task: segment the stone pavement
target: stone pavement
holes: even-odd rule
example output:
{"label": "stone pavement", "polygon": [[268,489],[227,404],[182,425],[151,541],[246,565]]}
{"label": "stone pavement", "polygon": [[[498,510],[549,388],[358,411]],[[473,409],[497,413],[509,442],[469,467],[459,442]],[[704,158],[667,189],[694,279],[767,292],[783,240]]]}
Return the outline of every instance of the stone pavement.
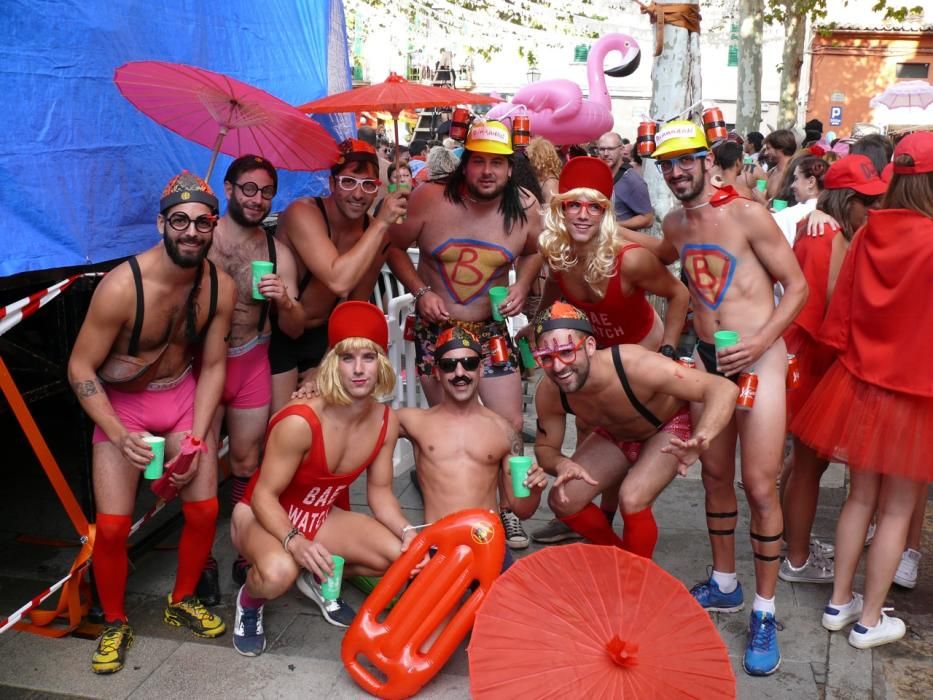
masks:
{"label": "stone pavement", "polygon": [[[88,667],[96,641],[74,637],[55,640],[13,631],[0,636],[0,697],[10,699],[71,697],[152,699],[229,697],[298,698],[368,698],[344,672],[339,655],[343,631],[324,622],[316,607],[295,590],[267,606],[265,622],[270,648],[256,659],[242,658],[231,649],[230,632],[216,640],[203,640],[161,623],[161,613],[174,576],[177,527],[169,531],[163,544],[137,556],[129,579],[127,609],[137,637],[126,667],[114,676],[94,676]],[[859,652],[848,645],[845,633],[830,634],[820,626],[820,614],[829,594],[828,585],[778,583],[777,601],[783,662],[779,672],[767,678],[750,678],[741,669],[748,613],[713,613],[713,620],[727,645],[737,680],[739,698],[909,699],[933,696],[933,542],[933,509],[928,509],[920,583],[912,593],[894,588],[890,600],[909,628],[905,640],[873,650]],[[661,530],[655,561],[689,586],[702,578],[710,561],[699,470],[696,464],[686,478],[678,478],[661,496],[654,510]],[[0,539],[3,571],[0,575],[0,611],[7,615],[67,568],[72,551],[34,547],[26,552],[9,537]],[[452,699],[469,697],[469,670],[465,644],[418,697]],[[824,477],[815,535],[832,542],[837,514],[845,492],[843,467],[834,464]],[[228,530],[229,507],[223,507],[215,552],[221,566],[224,603],[217,609],[232,629],[233,611],[230,602],[234,589],[228,573],[234,556]],[[412,522],[421,522],[421,503],[406,472],[395,478],[394,490]],[[748,592],[753,590],[751,545],[740,535],[737,547],[738,573]],[[530,532],[547,521],[551,515],[544,504],[525,527]],[[748,532],[748,512],[740,492],[739,534]],[[354,508],[366,504],[362,479],[351,492]],[[353,605],[360,605],[363,596],[348,585],[345,598]],[[539,549],[536,545],[513,554],[520,558]],[[412,463],[408,452],[402,466]]]}

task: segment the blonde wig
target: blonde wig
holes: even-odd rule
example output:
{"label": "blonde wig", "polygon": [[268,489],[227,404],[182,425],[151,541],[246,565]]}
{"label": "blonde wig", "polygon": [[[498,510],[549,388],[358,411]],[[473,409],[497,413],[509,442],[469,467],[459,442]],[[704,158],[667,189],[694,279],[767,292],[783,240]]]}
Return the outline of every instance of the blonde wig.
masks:
{"label": "blonde wig", "polygon": [[338,405],[350,405],[352,400],[341,381],[338,367],[340,355],[357,350],[368,350],[376,353],[378,367],[375,387],[373,395],[377,399],[391,394],[395,390],[396,378],[394,370],[383,349],[371,340],[360,337],[351,337],[340,342],[326,353],[321,363],[317,376],[317,384],[320,395],[326,402]]}
{"label": "blonde wig", "polygon": [[558,152],[552,143],[542,137],[533,137],[525,151],[537,179],[542,182],[550,178],[559,179],[562,165]]}
{"label": "blonde wig", "polygon": [[[621,246],[621,240],[617,230],[616,218],[611,202],[599,191],[588,188],[576,188],[565,193],[554,195],[545,212],[544,222],[545,227],[539,238],[539,250],[547,263],[554,270],[566,272],[580,265],[584,267],[584,279],[589,285],[594,285],[611,276],[614,269],[617,254]],[[567,228],[563,207],[563,202],[576,200],[598,203],[605,207],[596,237],[591,240],[583,257],[578,256]]]}

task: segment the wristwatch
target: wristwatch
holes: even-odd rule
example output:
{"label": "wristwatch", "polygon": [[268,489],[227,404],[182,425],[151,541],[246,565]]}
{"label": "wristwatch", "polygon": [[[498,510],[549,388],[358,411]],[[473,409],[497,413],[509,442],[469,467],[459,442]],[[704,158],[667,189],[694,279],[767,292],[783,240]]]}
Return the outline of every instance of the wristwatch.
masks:
{"label": "wristwatch", "polygon": [[673,359],[676,357],[676,349],[671,345],[667,344],[660,347],[658,352],[668,358]]}

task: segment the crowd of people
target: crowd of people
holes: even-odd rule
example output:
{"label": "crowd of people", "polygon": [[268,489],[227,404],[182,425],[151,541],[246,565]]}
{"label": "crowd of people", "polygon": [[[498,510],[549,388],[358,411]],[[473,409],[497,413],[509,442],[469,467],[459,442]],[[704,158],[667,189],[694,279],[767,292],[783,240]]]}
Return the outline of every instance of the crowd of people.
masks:
{"label": "crowd of people", "polygon": [[[930,328],[922,321],[933,254],[933,132],[908,135],[887,153],[857,141],[845,153],[799,146],[793,131],[738,135],[710,144],[702,127],[686,119],[662,124],[651,159],[640,160],[627,139],[610,132],[574,154],[536,137],[522,152],[501,122],[475,120],[462,144],[413,143],[389,164],[371,128],[342,143],[327,197],[302,197],[283,208],[273,235],[263,227],[277,190],[277,171],[259,155],[241,156],[224,174],[225,213],[208,183],[185,171],[170,180],[161,196],[156,224],[161,243],[115,267],[98,286],[69,362],[69,380],[93,422],[93,481],[97,511],[92,570],[106,623],[91,663],[96,674],[120,671],[134,637],[124,606],[128,565],[126,544],[140,473],[153,456],[147,436],[165,436],[169,481],[180,493],[184,519],[175,584],[165,603],[164,622],[215,638],[227,628],[210,606],[219,602],[218,571],[211,554],[219,508],[217,446],[228,435],[236,593],[233,645],[241,655],[257,656],[265,650],[264,605],[296,585],[333,625],[348,627],[356,614],[342,598],[324,595],[324,585],[344,561],[343,576],[381,576],[417,535],[393,492],[392,452],[399,438],[411,441],[426,523],[467,508],[498,510],[510,550],[529,546],[522,522],[534,513],[546,488],[554,519],[531,536],[543,544],[581,538],[652,558],[659,535],[652,504],[670,482],[700,460],[713,568],[690,592],[707,611],[738,612],[747,602],[736,572],[736,440],[740,449],[741,484],[749,505],[754,577],[744,668],[751,675],[769,675],[781,665],[776,580],[833,584],[821,623],[831,631],[848,627],[850,644],[864,649],[901,638],[905,623],[881,610],[891,583],[915,584],[933,424],[933,375],[919,357]],[[431,408],[388,408],[398,369],[389,364],[387,318],[370,300],[385,264],[416,301],[412,328],[419,380]],[[811,538],[821,476],[830,459],[848,463],[852,481],[833,545]],[[518,340],[528,340],[542,377],[535,388],[535,460],[518,497],[510,477],[509,457],[524,455],[522,376],[537,369],[520,360]],[[679,204],[664,217],[659,238],[647,235],[655,216],[642,173],[655,166]],[[351,510],[348,487],[365,472],[369,515]],[[170,468],[188,436],[205,446],[185,471]],[[863,596],[852,587],[862,549],[870,537]],[[574,417],[578,442],[569,455],[562,451],[569,415]],[[514,339],[506,319],[522,314],[532,320]],[[698,341],[693,348],[682,344],[688,314]],[[254,284],[252,261],[273,264]],[[489,288],[508,289],[494,304]],[[664,266],[679,261],[680,280]],[[649,301],[663,299],[662,315]]]}

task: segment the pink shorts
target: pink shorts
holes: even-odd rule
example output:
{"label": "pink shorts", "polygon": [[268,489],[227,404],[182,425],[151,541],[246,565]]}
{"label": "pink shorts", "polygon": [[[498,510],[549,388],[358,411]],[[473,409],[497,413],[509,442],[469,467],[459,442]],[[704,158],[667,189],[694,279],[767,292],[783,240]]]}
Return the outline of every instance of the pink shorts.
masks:
{"label": "pink shorts", "polygon": [[[193,425],[194,403],[196,383],[190,367],[176,379],[171,381],[151,384],[142,392],[130,393],[121,391],[114,386],[104,384],[104,389],[117,416],[129,432],[147,432],[160,436],[191,431]],[[92,443],[106,442],[110,439],[99,427],[95,427]]]}
{"label": "pink shorts", "polygon": [[[674,435],[683,440],[688,440],[692,435],[692,425],[689,408],[685,405],[666,423],[662,426],[659,432],[664,432]],[[593,432],[616,445],[621,450],[628,461],[633,464],[638,460],[644,442],[628,441],[616,441],[604,428],[596,427]]]}
{"label": "pink shorts", "polygon": [[268,406],[271,402],[271,372],[268,354],[268,336],[258,336],[242,346],[228,350],[225,383],[222,396],[222,403],[228,407],[240,409],[250,409]]}

